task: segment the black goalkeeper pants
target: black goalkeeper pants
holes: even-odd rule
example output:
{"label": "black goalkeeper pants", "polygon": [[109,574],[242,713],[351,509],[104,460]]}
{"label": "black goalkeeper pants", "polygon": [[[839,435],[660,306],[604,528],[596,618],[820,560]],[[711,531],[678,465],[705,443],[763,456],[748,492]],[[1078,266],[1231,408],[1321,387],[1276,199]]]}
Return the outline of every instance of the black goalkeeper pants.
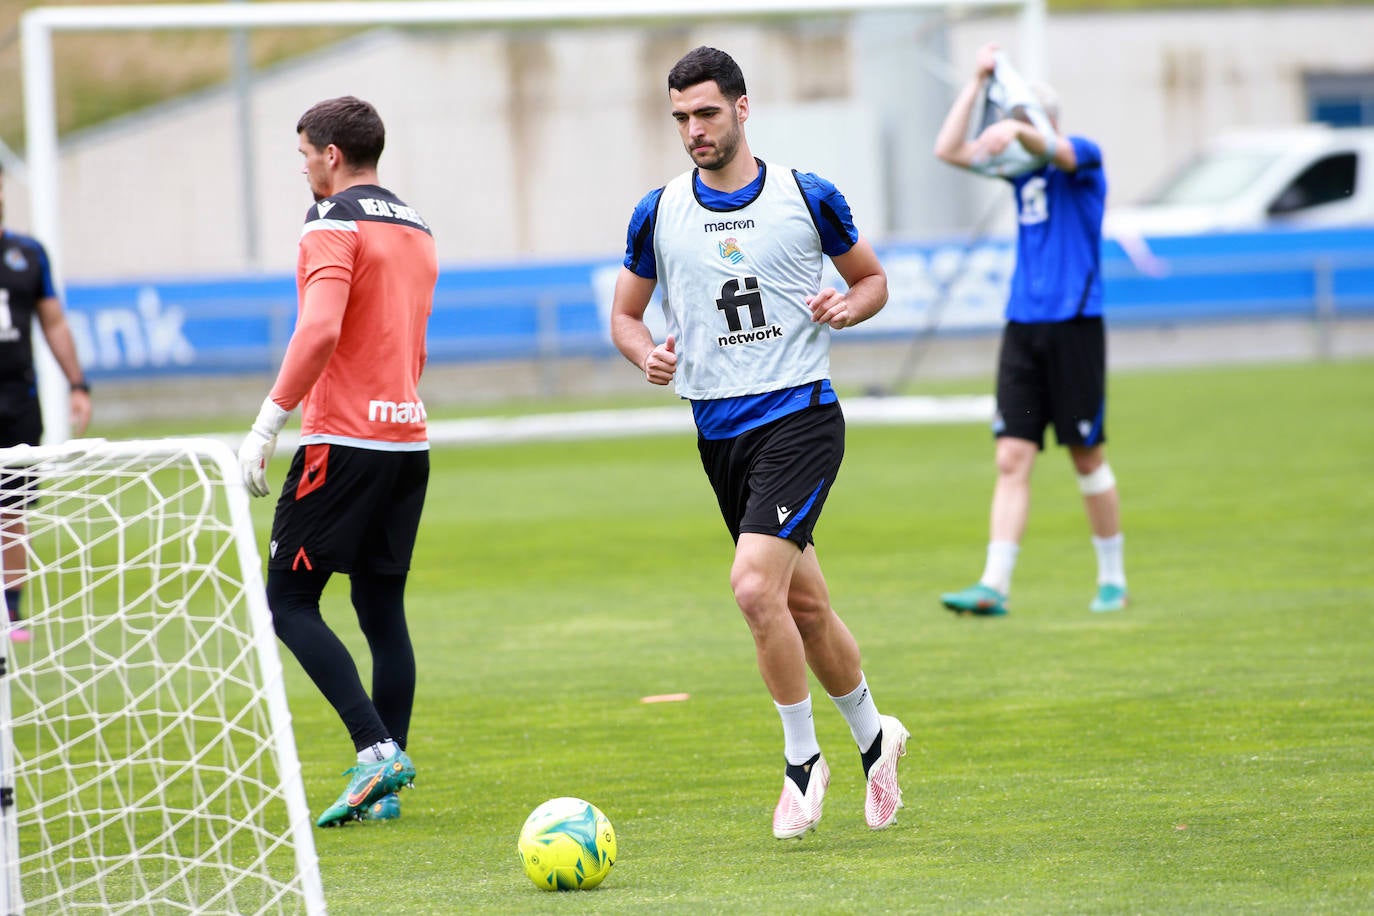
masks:
{"label": "black goalkeeper pants", "polygon": [[364,689],[357,666],[343,643],[324,621],[320,611],[320,598],[331,575],[329,571],[268,569],[266,591],[276,633],[340,717],[358,751],[391,737],[404,750],[412,711],[416,680],[414,654],[406,622],[404,606],[405,574],[351,574],[351,599],[361,631],[369,646],[372,664],[372,695]]}

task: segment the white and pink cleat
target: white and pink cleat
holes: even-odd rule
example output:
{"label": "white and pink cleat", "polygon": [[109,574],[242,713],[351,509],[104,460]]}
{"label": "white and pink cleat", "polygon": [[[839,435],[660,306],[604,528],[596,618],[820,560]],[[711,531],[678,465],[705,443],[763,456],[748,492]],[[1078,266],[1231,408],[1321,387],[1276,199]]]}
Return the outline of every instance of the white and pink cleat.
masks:
{"label": "white and pink cleat", "polygon": [[882,735],[882,743],[880,755],[869,771],[868,776],[865,802],[865,818],[869,827],[876,830],[888,827],[896,821],[898,810],[903,807],[902,794],[898,782],[898,763],[906,752],[906,741],[910,734],[899,720],[891,716],[880,716]]}
{"label": "white and pink cleat", "polygon": [[812,768],[807,788],[804,794],[790,777],[784,776],[784,786],[773,816],[773,834],[780,839],[799,837],[812,830],[821,819],[824,798],[830,779],[830,770],[823,756],[819,756]]}

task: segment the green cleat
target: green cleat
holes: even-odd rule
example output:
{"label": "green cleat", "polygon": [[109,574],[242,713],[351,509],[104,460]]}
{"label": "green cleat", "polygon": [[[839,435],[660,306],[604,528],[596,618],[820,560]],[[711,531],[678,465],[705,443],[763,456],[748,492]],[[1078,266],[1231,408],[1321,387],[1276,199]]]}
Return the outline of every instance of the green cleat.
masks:
{"label": "green cleat", "polygon": [[1126,590],[1121,586],[1110,584],[1100,584],[1095,599],[1091,602],[1090,609],[1094,612],[1112,612],[1124,610],[1128,602]]}
{"label": "green cleat", "polygon": [[963,590],[941,594],[941,601],[948,610],[961,614],[972,614],[980,616],[999,616],[1007,614],[1006,596],[991,587],[979,583]]}
{"label": "green cleat", "polygon": [[364,811],[387,795],[392,795],[404,786],[412,785],[416,770],[410,758],[401,750],[394,756],[375,763],[359,764],[344,773],[352,777],[347,788],[333,804],[317,820],[317,827],[330,827],[363,818]]}
{"label": "green cleat", "polygon": [[383,796],[364,809],[359,814],[359,819],[365,821],[378,821],[395,820],[401,818],[401,808],[398,794],[390,793]]}

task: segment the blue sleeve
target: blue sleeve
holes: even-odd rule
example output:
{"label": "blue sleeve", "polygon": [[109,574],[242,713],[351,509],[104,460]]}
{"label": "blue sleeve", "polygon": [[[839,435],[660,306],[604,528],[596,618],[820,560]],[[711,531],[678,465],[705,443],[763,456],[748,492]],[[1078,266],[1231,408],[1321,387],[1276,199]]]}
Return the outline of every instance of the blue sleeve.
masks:
{"label": "blue sleeve", "polygon": [[1074,149],[1077,165],[1074,176],[1086,176],[1090,173],[1102,170],[1102,155],[1099,146],[1092,141],[1082,137],[1070,136],[1068,139]]}
{"label": "blue sleeve", "polygon": [[849,206],[843,195],[831,182],[812,173],[793,172],[794,176],[807,204],[820,236],[823,252],[828,256],[833,257],[847,253],[858,241],[859,234],[854,224]]}
{"label": "blue sleeve", "polygon": [[657,280],[657,272],[654,252],[653,235],[657,210],[663,189],[659,188],[645,195],[638,203],[632,215],[627,232],[627,246],[623,265],[642,279]]}
{"label": "blue sleeve", "polygon": [[50,261],[44,246],[35,239],[30,238],[29,240],[36,252],[39,265],[39,274],[40,298],[56,298],[57,294],[52,275]]}

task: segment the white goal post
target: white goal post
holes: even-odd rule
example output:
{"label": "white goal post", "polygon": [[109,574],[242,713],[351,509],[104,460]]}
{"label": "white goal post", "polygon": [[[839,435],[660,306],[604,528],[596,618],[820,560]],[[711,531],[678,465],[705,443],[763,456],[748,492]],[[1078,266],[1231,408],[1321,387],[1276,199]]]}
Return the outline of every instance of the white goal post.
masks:
{"label": "white goal post", "polygon": [[0,449],[0,489],[26,503],[25,511],[5,514],[4,541],[21,544],[26,560],[22,575],[25,639],[0,639],[0,912],[324,913],[325,905],[308,809],[245,490],[234,454],[223,442],[198,439],[148,441],[73,440],[63,445]]}
{"label": "white goal post", "polygon": [[[648,26],[723,20],[786,18],[899,11],[1017,10],[1022,47],[1017,56],[1026,73],[1041,73],[1047,0],[658,0],[652,4],[636,0],[401,0],[390,2],[342,0],[338,2],[276,2],[68,6],[39,5],[25,12],[21,18],[22,72],[33,234],[47,246],[59,282],[62,275],[58,141],[53,43],[54,34],[185,29],[225,30],[333,26],[412,26],[441,25],[469,27],[614,25],[641,24]],[[35,337],[47,443],[64,441],[69,433],[66,384],[39,334]]]}

